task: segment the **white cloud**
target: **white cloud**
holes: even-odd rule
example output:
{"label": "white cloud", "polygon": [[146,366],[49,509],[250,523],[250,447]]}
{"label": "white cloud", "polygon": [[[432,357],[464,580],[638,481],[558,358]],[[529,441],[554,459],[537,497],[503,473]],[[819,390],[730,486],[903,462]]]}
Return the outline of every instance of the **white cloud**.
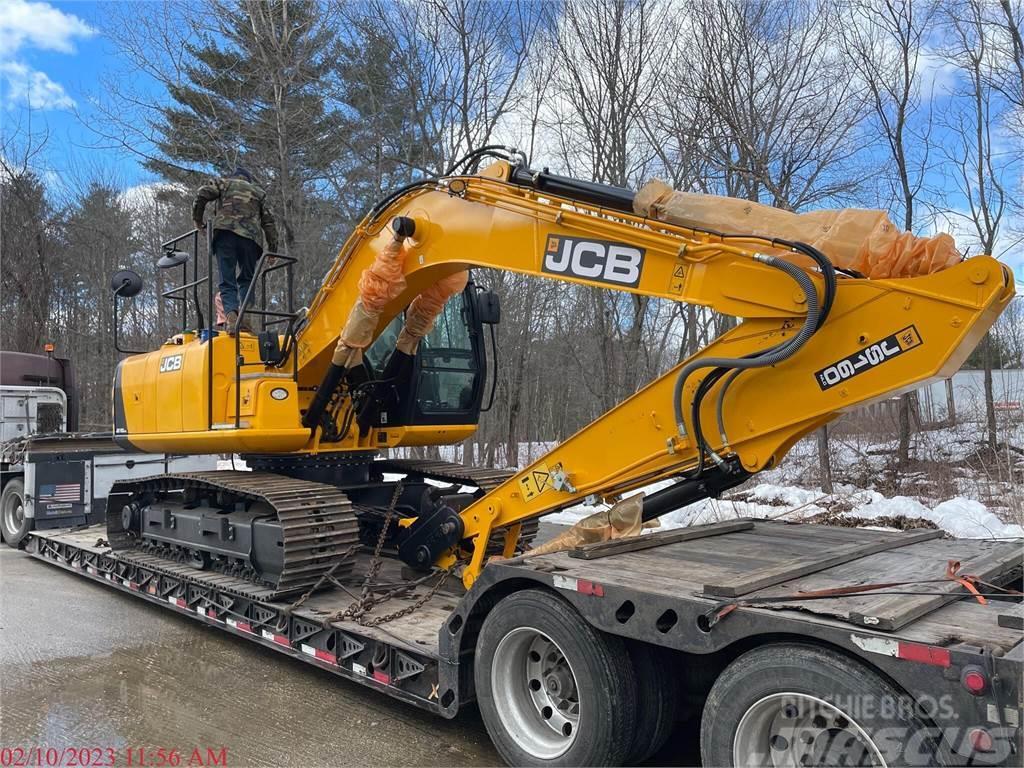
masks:
{"label": "white cloud", "polygon": [[959,70],[957,66],[944,58],[931,48],[923,47],[918,57],[915,71],[921,85],[921,92],[925,101],[936,95],[936,97],[947,96],[954,92],[959,75]]}
{"label": "white cloud", "polygon": [[75,104],[62,85],[54,81],[44,72],[32,68],[15,55],[23,48],[47,50],[63,53],[74,53],[76,39],[94,36],[95,31],[77,16],[62,11],[45,2],[33,2],[29,0],[0,0],[0,84],[6,107],[25,106],[38,110],[73,108]]}
{"label": "white cloud", "polygon": [[68,109],[75,106],[75,102],[60,84],[53,81],[43,72],[32,69],[23,63],[14,61],[0,62],[0,76],[3,80],[5,101],[9,106],[22,105],[38,110],[55,109]]}
{"label": "white cloud", "polygon": [[0,4],[0,51],[5,58],[11,57],[23,46],[68,53],[73,53],[75,39],[89,37],[95,34],[95,30],[75,15],[66,13],[44,2],[32,2],[28,0],[3,0]]}
{"label": "white cloud", "polygon": [[171,183],[161,182],[148,182],[128,187],[121,194],[122,201],[128,206],[137,211],[144,210],[153,205],[161,193],[188,192],[188,188]]}

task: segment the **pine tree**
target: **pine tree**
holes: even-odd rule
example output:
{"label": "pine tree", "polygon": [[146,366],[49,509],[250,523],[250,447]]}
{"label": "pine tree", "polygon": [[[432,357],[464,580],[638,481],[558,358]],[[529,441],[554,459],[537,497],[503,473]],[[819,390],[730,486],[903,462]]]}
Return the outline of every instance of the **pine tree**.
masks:
{"label": "pine tree", "polygon": [[[53,338],[72,358],[80,381],[84,383],[107,381],[120,356],[114,347],[114,326],[109,279],[119,269],[128,266],[141,267],[138,255],[140,243],[134,232],[133,212],[122,194],[111,184],[93,180],[77,197],[70,206],[63,224],[63,238],[68,256],[63,278],[55,289],[58,300],[53,308],[55,324],[59,330]],[[101,386],[83,386],[81,394],[81,420],[83,425],[101,427],[109,423],[109,389]],[[123,338],[139,324],[138,315],[145,305],[141,302],[133,302],[124,306],[119,330]],[[148,339],[150,345],[160,339]]]}
{"label": "pine tree", "polygon": [[317,4],[305,0],[231,3],[214,0],[209,14],[219,20],[221,34],[186,46],[185,81],[170,88],[171,103],[160,109],[161,120],[155,127],[159,157],[146,163],[148,168],[173,181],[196,187],[206,171],[223,173],[243,164],[266,190],[282,232],[282,247],[304,257],[314,256],[320,240],[316,221],[322,218],[316,188],[324,180],[334,152],[341,117],[325,103],[336,45],[333,32],[321,21]]}
{"label": "pine tree", "polygon": [[432,152],[429,140],[417,126],[417,106],[414,91],[403,75],[402,54],[389,30],[381,26],[378,18],[356,11],[348,20],[349,34],[339,43],[337,69],[341,118],[339,138],[343,148],[335,160],[335,181],[338,200],[343,213],[351,223],[357,222],[373,203],[387,193],[424,175]]}

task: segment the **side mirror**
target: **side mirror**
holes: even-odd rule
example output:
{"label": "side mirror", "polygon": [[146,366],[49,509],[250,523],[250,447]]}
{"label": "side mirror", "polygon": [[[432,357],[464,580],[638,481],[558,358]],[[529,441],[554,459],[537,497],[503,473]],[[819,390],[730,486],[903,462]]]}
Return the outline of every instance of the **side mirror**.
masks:
{"label": "side mirror", "polygon": [[130,269],[124,269],[116,272],[111,279],[111,289],[115,297],[128,298],[136,296],[141,290],[143,286],[143,281],[139,274]]}
{"label": "side mirror", "polygon": [[189,255],[186,251],[171,250],[167,250],[157,263],[158,268],[167,269],[179,266],[185,263],[189,259]]}
{"label": "side mirror", "polygon": [[484,290],[476,293],[477,314],[482,324],[493,325],[500,324],[501,318],[501,314],[500,301],[497,293],[491,290]]}
{"label": "side mirror", "polygon": [[110,285],[113,296],[113,324],[114,348],[119,352],[130,354],[141,354],[142,351],[122,348],[120,340],[120,323],[118,317],[120,300],[133,297],[139,294],[143,286],[143,281],[139,274],[129,269],[122,269],[113,274]]}

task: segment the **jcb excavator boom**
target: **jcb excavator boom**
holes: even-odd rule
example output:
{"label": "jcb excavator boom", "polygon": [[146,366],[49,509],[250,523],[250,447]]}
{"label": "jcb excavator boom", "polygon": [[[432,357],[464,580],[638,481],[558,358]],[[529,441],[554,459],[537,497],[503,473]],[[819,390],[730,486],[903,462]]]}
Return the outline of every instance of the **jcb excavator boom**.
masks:
{"label": "jcb excavator boom", "polygon": [[[506,530],[506,553],[511,554],[521,522],[589,498],[609,501],[658,479],[677,478],[678,483],[644,501],[645,519],[721,491],[778,462],[798,439],[852,408],[903,392],[956,371],[1014,294],[1012,274],[993,258],[977,257],[935,274],[907,279],[869,280],[835,271],[823,253],[801,243],[691,229],[633,214],[629,191],[533,172],[513,162],[497,161],[480,174],[427,181],[397,193],[373,210],[347,241],[308,310],[290,348],[298,360],[262,366],[256,342],[241,349],[246,373],[237,378],[243,412],[236,412],[234,339],[183,334],[156,352],[123,360],[115,386],[116,433],[136,447],[158,451],[281,454],[278,461],[364,460],[381,448],[458,442],[474,432],[477,414],[461,420],[451,415],[389,421],[416,386],[409,368],[418,353],[391,352],[390,368],[361,358],[418,295],[472,267],[498,269],[703,306],[741,319],[735,327],[492,490],[464,503],[444,502],[405,521],[399,551],[411,564],[451,566],[469,557],[463,578],[468,587],[481,571],[492,529]],[[465,397],[479,399],[480,376]],[[368,282],[380,287],[369,301]],[[296,361],[297,377],[284,373]]]}

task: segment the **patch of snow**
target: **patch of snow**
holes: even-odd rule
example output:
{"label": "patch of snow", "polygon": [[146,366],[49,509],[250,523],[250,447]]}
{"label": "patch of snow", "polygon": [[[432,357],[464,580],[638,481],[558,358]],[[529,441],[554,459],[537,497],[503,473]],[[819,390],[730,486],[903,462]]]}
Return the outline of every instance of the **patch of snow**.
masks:
{"label": "patch of snow", "polygon": [[1024,526],[1005,523],[978,501],[958,497],[939,504],[930,511],[930,517],[935,523],[955,536],[965,538],[984,538],[988,537],[1003,538],[1013,538],[1024,537]]}
{"label": "patch of snow", "polygon": [[230,459],[222,459],[217,461],[217,470],[251,471],[249,467],[248,467],[246,462],[236,455]]}
{"label": "patch of snow", "polygon": [[[929,507],[916,499],[904,496],[889,498],[871,490],[858,490],[846,486],[840,488],[840,496],[854,506],[848,515],[871,520],[887,517],[924,518],[957,538],[1024,538],[1024,528],[1019,525],[1005,523],[978,501],[957,497]],[[823,503],[832,498],[817,491],[796,487],[762,483],[743,493],[748,499],[705,499],[662,516],[660,530],[665,530],[741,518],[804,520],[827,510]],[[580,504],[544,517],[545,522],[571,525],[605,506]],[[668,483],[662,482],[643,490],[649,494],[666,487]],[[882,524],[864,527],[883,530],[894,530]]]}

